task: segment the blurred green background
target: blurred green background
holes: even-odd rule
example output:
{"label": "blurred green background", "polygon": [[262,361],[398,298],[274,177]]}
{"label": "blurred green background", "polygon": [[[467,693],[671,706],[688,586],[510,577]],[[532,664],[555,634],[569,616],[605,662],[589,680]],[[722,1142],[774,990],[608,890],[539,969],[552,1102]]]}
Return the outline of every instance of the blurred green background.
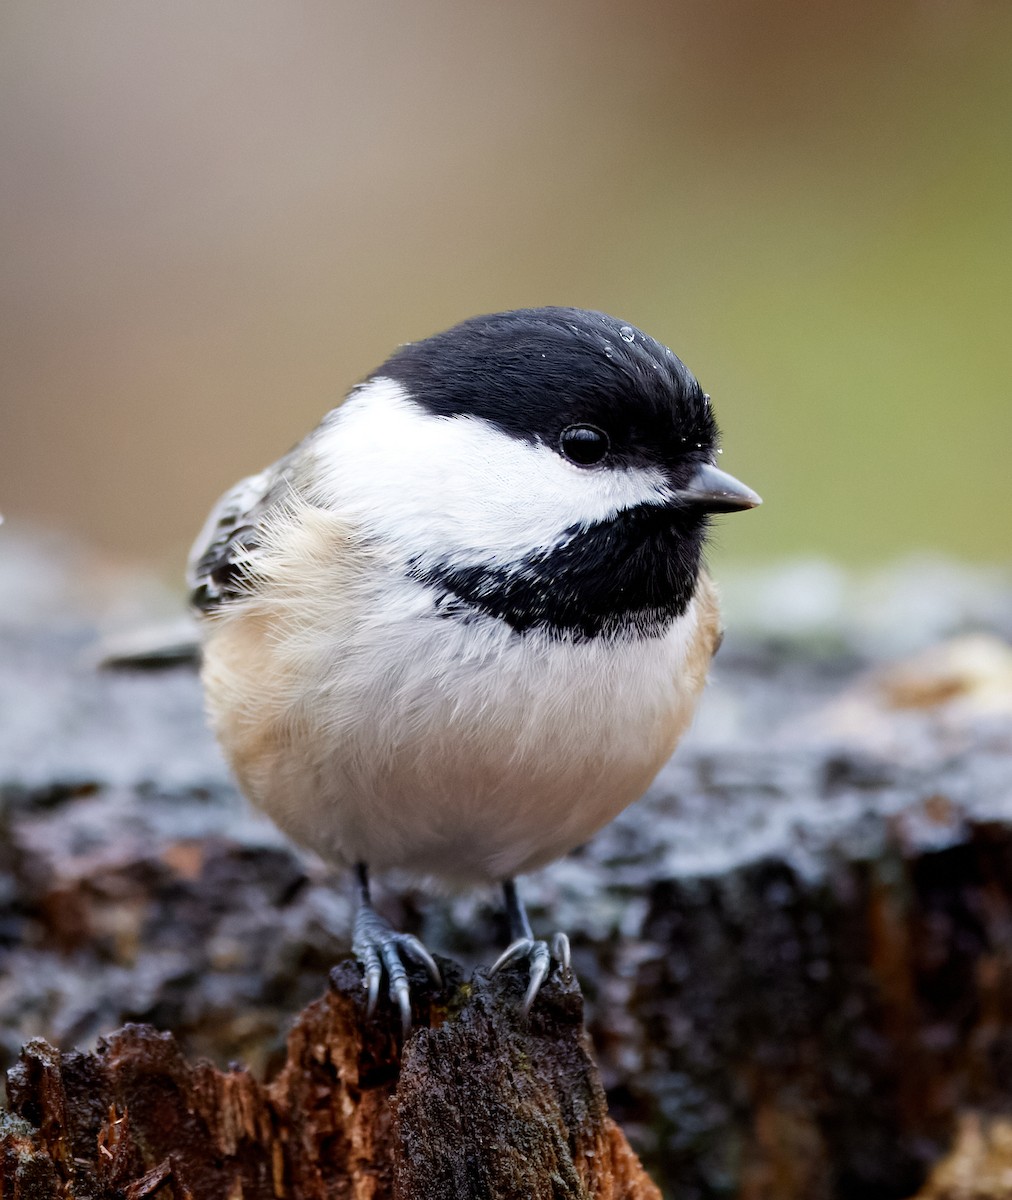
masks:
{"label": "blurred green background", "polygon": [[982,563],[1009,559],[1012,343],[1012,4],[963,0],[738,3],[451,0],[382,3],[161,0],[6,0],[0,11],[0,507],[12,525],[30,521],[68,529],[121,558],[140,558],[173,575],[213,499],[238,477],[277,457],[394,347],[480,311],[553,302],[605,309],[639,325],[676,349],[712,394],[725,434],[724,464],[764,494],[764,509],[721,525],[716,556],[743,562],[814,553],[861,566],[936,548]]}

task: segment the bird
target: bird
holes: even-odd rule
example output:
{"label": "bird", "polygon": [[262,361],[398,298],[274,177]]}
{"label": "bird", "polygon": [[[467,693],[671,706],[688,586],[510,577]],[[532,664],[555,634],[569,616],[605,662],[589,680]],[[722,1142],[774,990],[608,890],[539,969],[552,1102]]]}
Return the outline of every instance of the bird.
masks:
{"label": "bird", "polygon": [[759,506],[758,494],[716,465],[719,435],[709,396],[675,353],[639,329],[604,313],[568,307],[540,307],[486,314],[398,348],[285,456],[231,488],[214,507],[189,556],[188,585],[201,630],[203,684],[208,717],[243,793],[295,842],[355,874],[356,906],[352,941],[373,1015],[384,976],[406,1035],[412,1018],[408,963],[420,963],[438,986],[440,969],[420,939],[397,930],[373,907],[371,874],[396,869],[449,888],[501,887],[512,940],[491,971],[515,961],[528,969],[522,1010],[527,1015],[553,965],[570,970],[568,937],[535,938],[515,881],[583,844],[645,791],[691,721],[722,631],[717,592],[703,561],[711,516]]}

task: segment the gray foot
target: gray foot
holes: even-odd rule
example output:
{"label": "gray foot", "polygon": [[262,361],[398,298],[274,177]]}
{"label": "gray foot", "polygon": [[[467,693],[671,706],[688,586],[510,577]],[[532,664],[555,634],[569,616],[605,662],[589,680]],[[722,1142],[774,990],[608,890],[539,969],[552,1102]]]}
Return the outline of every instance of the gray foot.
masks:
{"label": "gray foot", "polygon": [[389,995],[399,1008],[403,1034],[406,1039],[411,1027],[411,1009],[409,983],[402,958],[404,954],[424,966],[435,986],[441,986],[441,976],[437,965],[420,940],[412,935],[399,933],[368,904],[361,904],[355,918],[352,948],[365,973],[364,983],[368,991],[367,1015],[371,1017],[375,1011],[384,968],[389,982]]}
{"label": "gray foot", "polygon": [[529,962],[529,982],[521,1007],[522,1013],[527,1016],[543,984],[550,972],[552,960],[558,962],[562,971],[567,974],[570,970],[570,944],[566,933],[558,932],[552,936],[551,947],[544,941],[525,936],[514,940],[492,966],[489,975],[494,975],[509,963],[526,958]]}

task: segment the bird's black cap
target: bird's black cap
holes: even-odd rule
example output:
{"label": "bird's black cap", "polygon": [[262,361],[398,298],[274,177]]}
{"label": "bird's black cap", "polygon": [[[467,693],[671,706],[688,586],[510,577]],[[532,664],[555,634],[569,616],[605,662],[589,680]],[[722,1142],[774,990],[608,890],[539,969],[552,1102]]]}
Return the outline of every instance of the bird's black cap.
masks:
{"label": "bird's black cap", "polygon": [[600,312],[562,307],[546,307],[496,313],[472,318],[446,331],[399,348],[375,374],[399,382],[419,405],[437,416],[473,415],[488,421],[513,436],[556,446],[563,428],[586,423],[608,432],[614,466],[671,465],[681,460],[712,456],[718,431],[707,399],[691,371],[665,346],[633,326]]}
{"label": "bird's black cap", "polygon": [[552,447],[576,464],[605,470],[635,467],[660,468],[670,497],[625,508],[606,519],[572,525],[554,544],[535,548],[514,562],[411,561],[410,574],[436,591],[439,615],[467,621],[476,612],[502,620],[521,636],[531,630],[578,641],[604,637],[660,636],[686,609],[696,589],[709,512],[751,507],[760,499],[713,464],[718,432],[708,399],[690,370],[665,346],[633,326],[600,312],[551,306],[476,317],[427,339],[401,347],[374,375],[401,384],[414,403],[437,417],[473,416],[484,419],[511,436]]}

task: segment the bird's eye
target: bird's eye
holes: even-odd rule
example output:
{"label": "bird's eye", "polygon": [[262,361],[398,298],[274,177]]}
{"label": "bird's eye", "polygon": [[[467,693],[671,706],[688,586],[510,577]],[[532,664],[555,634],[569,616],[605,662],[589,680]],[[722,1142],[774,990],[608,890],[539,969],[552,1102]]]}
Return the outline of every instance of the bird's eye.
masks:
{"label": "bird's eye", "polygon": [[601,462],[610,450],[610,440],[607,434],[594,426],[586,425],[572,425],[563,430],[560,436],[560,448],[563,455],[575,464],[582,466],[590,466]]}

